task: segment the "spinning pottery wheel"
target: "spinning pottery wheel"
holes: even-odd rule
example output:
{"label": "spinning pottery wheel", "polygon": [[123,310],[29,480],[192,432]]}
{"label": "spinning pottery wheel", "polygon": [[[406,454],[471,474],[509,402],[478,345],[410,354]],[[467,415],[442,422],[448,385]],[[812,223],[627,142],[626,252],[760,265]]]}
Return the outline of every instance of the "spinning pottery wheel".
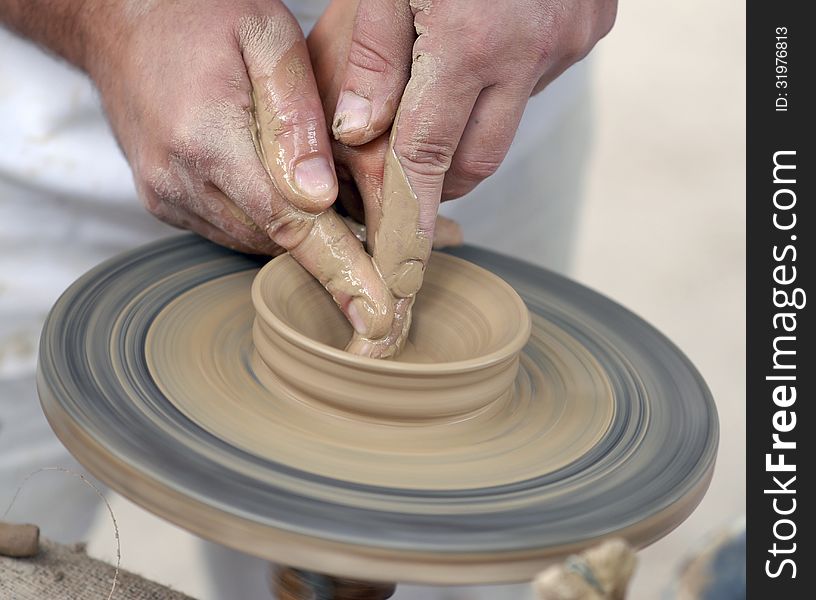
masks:
{"label": "spinning pottery wheel", "polygon": [[[112,488],[151,511],[206,538],[275,562],[334,575],[369,580],[453,584],[497,583],[529,580],[548,563],[615,534],[640,547],[668,533],[689,515],[704,495],[713,471],[718,438],[717,413],[704,381],[680,351],[652,327],[614,302],[567,279],[525,263],[469,246],[450,252],[499,275],[515,289],[529,308],[533,328],[509,387],[481,406],[467,406],[473,396],[466,394],[458,408],[431,414],[354,413],[329,404],[313,403],[280,372],[266,370],[253,350],[251,283],[261,263],[187,235],[144,246],[101,265],[73,284],[52,310],[42,335],[38,381],[42,405],[53,429],[78,460]],[[452,310],[441,322],[470,335],[455,319],[471,319],[466,308]],[[459,264],[458,259],[439,254],[432,259],[429,276],[436,265]],[[375,366],[360,370],[360,382],[379,377]],[[330,327],[317,318],[313,336]],[[405,406],[383,394],[383,406]],[[416,313],[422,319],[421,292]]]}

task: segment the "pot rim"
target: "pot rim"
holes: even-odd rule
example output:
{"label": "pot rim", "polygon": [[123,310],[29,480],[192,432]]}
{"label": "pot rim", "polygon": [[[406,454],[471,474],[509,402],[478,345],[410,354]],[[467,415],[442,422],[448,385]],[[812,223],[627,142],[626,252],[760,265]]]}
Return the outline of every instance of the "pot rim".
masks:
{"label": "pot rim", "polygon": [[457,263],[462,267],[477,271],[505,292],[512,304],[508,309],[508,314],[512,311],[519,321],[519,326],[514,336],[500,348],[482,356],[462,360],[439,363],[400,362],[359,356],[314,340],[299,332],[281,319],[268,307],[262,296],[261,286],[271,272],[285,262],[296,260],[287,253],[274,258],[261,268],[252,283],[251,296],[256,315],[274,332],[293,344],[318,357],[360,370],[382,374],[403,375],[409,374],[442,375],[471,372],[492,366],[515,357],[526,344],[530,336],[532,325],[528,307],[512,286],[493,273],[468,261],[448,254],[433,252],[434,260],[445,260]]}

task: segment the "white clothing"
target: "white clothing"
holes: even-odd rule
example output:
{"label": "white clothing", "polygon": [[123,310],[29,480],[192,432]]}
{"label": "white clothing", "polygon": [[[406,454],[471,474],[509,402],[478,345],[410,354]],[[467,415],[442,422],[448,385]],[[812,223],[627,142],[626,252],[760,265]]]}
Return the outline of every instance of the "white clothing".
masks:
{"label": "white clothing", "polygon": [[[55,438],[39,409],[34,380],[37,340],[45,316],[61,292],[82,273],[112,255],[176,231],[147,214],[136,197],[130,171],[111,134],[92,84],[83,74],[0,28],[0,514],[22,478],[41,466],[66,465],[80,470]],[[509,155],[497,174],[462,200],[444,205],[441,212],[461,222],[468,242],[482,245],[563,271],[568,263],[568,248],[580,196],[583,169],[588,143],[587,65],[577,65],[531,102]],[[39,477],[32,481],[8,518],[40,523],[44,536],[72,542],[84,535],[96,503],[91,492],[67,477]],[[242,573],[240,580],[261,590],[265,573],[252,566],[260,562],[210,544],[211,563],[206,570],[214,579],[212,598],[233,597],[254,598],[255,591],[242,595],[228,579],[230,570]],[[395,598],[520,598],[519,588],[447,591],[437,596],[430,589],[402,587]],[[307,31],[323,10],[324,0],[287,1]],[[219,595],[217,581],[225,583],[230,595]],[[247,569],[259,571],[253,584],[246,575]]]}

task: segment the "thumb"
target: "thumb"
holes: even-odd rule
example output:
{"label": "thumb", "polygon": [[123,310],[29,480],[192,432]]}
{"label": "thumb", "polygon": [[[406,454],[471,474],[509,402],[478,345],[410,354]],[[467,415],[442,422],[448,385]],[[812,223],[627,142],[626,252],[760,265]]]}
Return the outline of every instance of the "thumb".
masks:
{"label": "thumb", "polygon": [[303,35],[295,19],[283,6],[272,7],[273,15],[246,18],[240,24],[238,39],[251,84],[256,126],[253,138],[262,161],[278,192],[294,207],[312,213],[320,213],[334,202],[338,189],[328,133],[322,108]]}
{"label": "thumb", "polygon": [[401,97],[410,73],[413,43],[416,38],[413,21],[413,14],[408,2],[403,0],[359,0],[348,55],[337,104],[332,122],[332,128],[335,138],[344,144],[357,146],[369,142],[388,130],[392,123]]}

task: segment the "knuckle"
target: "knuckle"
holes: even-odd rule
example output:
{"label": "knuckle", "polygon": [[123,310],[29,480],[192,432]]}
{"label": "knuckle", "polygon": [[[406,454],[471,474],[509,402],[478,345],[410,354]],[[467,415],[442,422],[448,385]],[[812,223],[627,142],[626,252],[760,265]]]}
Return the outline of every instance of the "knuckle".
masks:
{"label": "knuckle", "polygon": [[204,140],[197,136],[191,136],[183,132],[172,135],[168,148],[168,153],[171,158],[176,160],[182,165],[196,171],[205,172],[213,165],[214,161],[213,153]]}
{"label": "knuckle", "polygon": [[469,28],[467,33],[452,39],[449,48],[437,38],[422,36],[414,44],[412,56],[411,71],[412,81],[417,75],[436,78],[443,77],[449,86],[463,86],[477,82],[482,82],[489,74],[496,50],[495,42],[488,42],[489,32],[474,29],[472,35]]}
{"label": "knuckle", "polygon": [[576,62],[584,58],[589,52],[594,45],[595,40],[593,28],[590,24],[584,21],[581,21],[574,25],[572,34],[565,50],[565,57],[571,62]]}
{"label": "knuckle", "polygon": [[564,16],[562,12],[553,8],[552,10],[543,11],[530,21],[520,34],[520,38],[528,49],[540,57],[545,57],[551,55],[555,45],[553,32],[558,31],[564,21]]}
{"label": "knuckle", "polygon": [[269,130],[276,138],[292,137],[303,131],[311,137],[316,138],[318,130],[325,125],[322,110],[316,97],[312,96],[307,89],[297,88],[290,88],[282,91],[276,100],[274,107],[273,115],[267,123],[262,123],[262,127]]}
{"label": "knuckle", "polygon": [[491,176],[497,171],[501,164],[501,159],[486,157],[471,156],[463,157],[456,165],[456,173],[464,179],[472,181],[481,181]]}
{"label": "knuckle", "polygon": [[599,21],[599,26],[598,39],[605,37],[613,28],[616,21],[617,13],[617,0],[607,3],[603,11]]}
{"label": "knuckle", "polygon": [[271,214],[265,227],[268,236],[278,245],[288,251],[298,248],[310,235],[314,226],[316,215],[309,214],[288,205]]}
{"label": "knuckle", "polygon": [[506,48],[502,47],[504,37],[498,33],[494,27],[471,26],[465,30],[467,43],[459,52],[459,65],[476,73],[481,73],[492,70],[498,56],[505,52]]}
{"label": "knuckle", "polygon": [[143,197],[143,204],[148,213],[161,220],[165,219],[168,211],[165,203],[157,196],[153,194],[148,194]]}
{"label": "knuckle", "polygon": [[354,32],[349,50],[348,58],[348,62],[357,67],[366,71],[377,73],[383,73],[387,71],[392,63],[378,47],[380,46],[375,38],[366,31],[365,28],[356,28]]}
{"label": "knuckle", "polygon": [[283,115],[291,118],[304,112],[304,107],[312,108],[313,104],[312,99],[307,88],[300,86],[284,87],[276,92],[277,98],[274,104],[274,112],[276,116]]}
{"label": "knuckle", "polygon": [[178,173],[179,167],[172,158],[167,166],[138,166],[134,167],[137,191],[142,200],[145,207],[151,214],[158,216],[157,212],[165,212],[171,207],[182,205],[187,189]]}
{"label": "knuckle", "polygon": [[534,63],[537,69],[539,69],[554,57],[558,52],[557,44],[554,36],[549,32],[537,32],[533,37],[532,41],[528,46],[534,54]]}
{"label": "knuckle", "polygon": [[171,204],[152,194],[143,197],[143,204],[148,213],[160,221],[173,226],[187,228],[189,224],[183,221],[176,212]]}
{"label": "knuckle", "polygon": [[159,218],[167,211],[167,206],[177,201],[180,194],[174,178],[168,169],[160,168],[155,168],[149,171],[149,175],[145,175],[140,168],[134,168],[137,192],[146,210],[151,214]]}
{"label": "knuckle", "polygon": [[452,177],[448,176],[445,180],[442,192],[442,199],[443,201],[455,199],[462,197],[474,189],[478,183],[471,180],[466,180],[459,177]]}
{"label": "knuckle", "polygon": [[400,158],[403,168],[415,174],[426,176],[442,176],[450,169],[454,152],[453,148],[448,144],[425,141],[410,141],[395,144],[395,151]]}
{"label": "knuckle", "polygon": [[485,45],[479,44],[460,53],[454,64],[455,72],[462,73],[467,73],[480,79],[488,75],[485,73],[491,70],[491,53],[487,51]]}
{"label": "knuckle", "polygon": [[581,8],[572,10],[563,4],[559,5],[555,4],[537,14],[535,18],[527,22],[520,36],[524,43],[521,47],[528,48],[537,73],[543,72],[551,63],[561,60],[565,53],[572,53],[571,42],[573,38],[572,31],[576,23],[580,23],[584,20],[580,17]]}
{"label": "knuckle", "polygon": [[[543,21],[535,27],[527,29],[526,37],[528,41],[528,46],[537,54],[537,66],[539,70],[554,62],[571,64],[584,58],[589,52],[600,37],[595,34],[598,27],[598,20],[605,21],[606,14],[594,18],[583,10],[576,11],[554,10],[543,17]],[[614,9],[611,16],[614,20]]]}

